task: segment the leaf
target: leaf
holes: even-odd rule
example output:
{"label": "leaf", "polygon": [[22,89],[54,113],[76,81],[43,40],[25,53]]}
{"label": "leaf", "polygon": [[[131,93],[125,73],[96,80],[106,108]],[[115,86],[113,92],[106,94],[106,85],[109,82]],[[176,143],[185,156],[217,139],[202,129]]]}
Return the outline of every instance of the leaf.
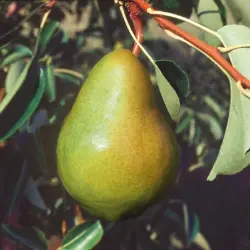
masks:
{"label": "leaf", "polygon": [[38,236],[42,243],[43,241],[44,243],[47,247],[47,240],[44,232],[40,230],[40,229],[36,227],[32,227],[33,229],[34,230],[35,230]]}
{"label": "leaf", "polygon": [[197,132],[196,129],[197,129],[196,122],[193,118],[190,122],[189,130],[189,134],[188,141],[192,144],[193,144],[195,139],[196,133]]}
{"label": "leaf", "polygon": [[196,115],[199,121],[200,121],[209,126],[210,131],[213,135],[216,140],[220,140],[222,138],[223,134],[223,130],[221,126],[221,124],[216,118],[211,115],[202,113],[197,113]]}
{"label": "leaf", "polygon": [[37,112],[36,113],[34,116],[32,123],[28,125],[27,132],[30,133],[35,134],[36,132],[37,131],[43,126],[48,124],[49,122],[48,114],[47,110],[43,109],[42,109]]}
{"label": "leaf", "polygon": [[63,240],[62,246],[61,250],[67,250],[78,249],[91,250],[101,239],[103,235],[103,229],[100,222],[98,221],[88,221],[86,222],[76,226],[69,231],[66,235]]}
{"label": "leaf", "polygon": [[66,82],[73,83],[79,86],[83,82],[84,76],[84,74],[82,74],[82,79],[79,79],[79,77],[77,77],[71,74],[65,73],[61,73],[55,72],[55,76],[61,79]]}
{"label": "leaf", "polygon": [[60,54],[65,51],[65,47],[68,43],[69,42],[69,38],[66,32],[61,29],[58,29],[52,37],[47,45],[46,50],[46,54],[48,54],[53,57],[54,56],[59,53]]}
{"label": "leaf", "polygon": [[199,232],[198,232],[195,237],[193,241],[194,241],[196,245],[197,245],[203,250],[212,250],[210,246],[204,236]]}
{"label": "leaf", "polygon": [[47,208],[47,207],[39,191],[36,183],[32,177],[31,176],[28,180],[25,191],[25,194],[28,199],[31,203],[32,204],[43,210],[46,210]]}
{"label": "leaf", "polygon": [[55,79],[54,70],[54,66],[49,59],[46,64],[46,65],[43,66],[45,78],[45,95],[47,96],[48,100],[50,103],[55,101],[56,97],[56,88]]}
{"label": "leaf", "polygon": [[16,84],[17,80],[21,73],[24,69],[26,65],[26,64],[22,59],[11,64],[8,71],[5,82],[5,88],[6,94],[10,93],[14,85]]}
{"label": "leaf", "polygon": [[[250,147],[250,131],[249,127],[250,121],[250,99],[243,95],[237,87],[235,82],[231,77],[230,79],[231,97],[228,121],[223,141],[216,161],[207,179],[210,181],[214,180],[218,174],[235,174],[241,171],[250,164],[250,155],[248,151]],[[218,31],[222,38],[225,46],[230,46],[249,43],[250,37],[250,29],[241,25],[228,25],[218,30]],[[238,49],[229,53],[230,58],[234,67],[247,78],[250,79],[250,73],[248,65],[250,54],[250,49],[245,48],[243,49]]]}
{"label": "leaf", "polygon": [[193,118],[193,116],[187,114],[184,118],[178,125],[175,131],[177,134],[181,133],[186,129],[187,129],[190,122]]}
{"label": "leaf", "polygon": [[224,108],[219,105],[215,99],[208,95],[207,94],[204,98],[204,102],[210,107],[220,120],[221,120],[226,116],[226,112]]}
{"label": "leaf", "polygon": [[32,57],[32,52],[28,47],[21,45],[17,45],[12,49],[11,49],[4,59],[0,65],[0,68],[2,68],[6,66],[22,59]]}
{"label": "leaf", "polygon": [[15,188],[11,198],[11,203],[9,207],[8,212],[10,214],[18,207],[20,200],[23,196],[25,189],[29,176],[29,172],[27,162],[25,161],[22,166],[21,172],[17,182],[15,186]]}
{"label": "leaf", "polygon": [[168,60],[158,60],[157,62],[156,60],[157,67],[158,66],[164,75],[168,80],[171,85],[175,90],[177,93],[182,102],[188,95],[190,90],[190,86],[189,82],[188,77],[184,71],[178,66],[177,66],[175,62]]}
{"label": "leaf", "polygon": [[0,141],[4,141],[15,133],[30,117],[36,109],[40,102],[43,95],[45,85],[44,74],[40,68],[39,63],[35,60],[31,60],[27,65],[17,80],[17,81],[11,92],[7,95],[5,97],[0,104]]}
{"label": "leaf", "polygon": [[[223,25],[219,9],[217,5],[214,0],[199,0],[199,3],[197,9],[197,14],[199,18],[201,24],[210,29],[215,31],[222,27]],[[221,43],[219,39],[211,34],[204,32],[203,35],[205,41],[209,44],[215,46],[219,46]]]}
{"label": "leaf", "polygon": [[47,47],[47,46],[55,32],[59,26],[59,22],[57,21],[52,20],[46,24],[41,32],[38,43],[38,54],[40,54],[44,53]]}
{"label": "leaf", "polygon": [[174,222],[178,224],[182,224],[182,221],[178,214],[174,212],[170,209],[166,209],[164,213],[164,216],[167,217]]}
{"label": "leaf", "polygon": [[179,120],[180,103],[180,99],[182,99],[188,95],[189,87],[189,83],[187,78],[185,74],[179,67],[175,65],[172,61],[158,60],[155,66],[157,82],[163,100],[172,120],[176,122]]}
{"label": "leaf", "polygon": [[[193,3],[192,1],[182,0],[157,0],[159,1],[154,1],[157,9],[158,9],[172,13],[188,18],[190,17],[192,13]],[[177,19],[173,19],[173,22],[177,24],[184,22]]]}
{"label": "leaf", "polygon": [[196,215],[189,212],[187,205],[183,202],[182,204],[182,208],[183,220],[186,236],[186,241],[188,245],[190,245],[194,239],[196,235],[199,231],[199,220],[197,216]]}
{"label": "leaf", "polygon": [[200,224],[198,216],[195,214],[189,214],[189,233],[187,238],[188,244],[189,245],[193,242],[197,234],[199,233],[200,229]]}
{"label": "leaf", "polygon": [[39,234],[38,231],[32,228],[20,228],[10,225],[6,224],[2,224],[2,232],[8,237],[16,242],[20,243],[29,249],[40,250],[47,250],[47,245],[44,241],[44,239],[41,239],[41,235],[39,231]]}
{"label": "leaf", "polygon": [[215,4],[218,6],[220,15],[221,15],[221,21],[222,19],[223,26],[227,24],[227,20],[226,19],[227,15],[226,13],[226,9],[222,1],[220,0],[214,0]]}
{"label": "leaf", "polygon": [[189,212],[188,207],[182,200],[178,200],[172,199],[169,202],[169,207],[172,207],[172,210],[169,208],[166,210],[164,216],[168,216],[167,217],[181,228],[184,233],[185,237],[185,244],[190,245],[193,241],[198,233],[199,233],[200,229],[199,219],[197,215]]}
{"label": "leaf", "polygon": [[66,115],[67,115],[71,108],[73,103],[74,103],[75,98],[75,94],[71,93],[69,93],[65,95],[59,102],[56,109],[53,112],[49,119],[49,123],[51,124],[60,123],[64,120]]}
{"label": "leaf", "polygon": [[228,7],[233,17],[235,23],[241,22],[242,24],[247,26],[248,28],[250,24],[250,14],[249,16],[250,2],[248,1],[230,0],[223,1]]}

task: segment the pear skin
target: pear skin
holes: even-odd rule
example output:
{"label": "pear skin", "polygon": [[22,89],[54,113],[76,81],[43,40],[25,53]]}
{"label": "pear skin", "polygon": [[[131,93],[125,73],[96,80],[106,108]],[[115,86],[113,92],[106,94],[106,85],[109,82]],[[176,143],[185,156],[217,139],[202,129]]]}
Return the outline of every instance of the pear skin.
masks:
{"label": "pear skin", "polygon": [[115,222],[128,214],[135,214],[152,204],[156,197],[167,191],[168,185],[174,182],[179,163],[179,149],[174,132],[163,116],[156,105],[152,84],[147,71],[137,57],[133,55],[131,51],[124,49],[117,49],[103,57],[93,68],[81,89],[71,110],[65,119],[58,138],[57,149],[58,174],[64,186],[70,195],[82,205],[87,211],[96,216]]}

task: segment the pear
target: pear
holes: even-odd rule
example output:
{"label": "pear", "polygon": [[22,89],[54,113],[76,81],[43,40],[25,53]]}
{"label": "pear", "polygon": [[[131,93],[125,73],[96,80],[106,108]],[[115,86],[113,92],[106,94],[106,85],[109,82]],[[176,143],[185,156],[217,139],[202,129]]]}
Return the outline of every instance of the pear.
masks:
{"label": "pear", "polygon": [[162,195],[168,191],[167,187],[174,182],[179,164],[179,149],[174,132],[156,105],[152,84],[147,71],[137,57],[133,55],[131,51],[124,49],[118,49],[106,55],[95,65],[81,88],[73,106],[63,123],[57,142],[57,156],[58,174],[65,188],[72,197],[91,214],[112,221],[117,221],[129,215],[133,216],[140,213]]}

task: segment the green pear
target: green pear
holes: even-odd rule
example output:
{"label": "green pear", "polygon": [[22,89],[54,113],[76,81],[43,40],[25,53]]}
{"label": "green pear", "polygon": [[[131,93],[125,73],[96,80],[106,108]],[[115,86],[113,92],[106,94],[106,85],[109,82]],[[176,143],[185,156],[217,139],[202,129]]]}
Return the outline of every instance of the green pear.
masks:
{"label": "green pear", "polygon": [[58,174],[65,188],[71,196],[93,215],[112,221],[116,221],[130,214],[137,215],[164,193],[168,192],[167,186],[174,182],[179,164],[179,149],[174,132],[161,113],[156,105],[152,84],[147,71],[138,59],[131,51],[124,49],[117,49],[103,57],[93,68],[81,89],[72,107],[63,124],[58,138],[57,149]]}

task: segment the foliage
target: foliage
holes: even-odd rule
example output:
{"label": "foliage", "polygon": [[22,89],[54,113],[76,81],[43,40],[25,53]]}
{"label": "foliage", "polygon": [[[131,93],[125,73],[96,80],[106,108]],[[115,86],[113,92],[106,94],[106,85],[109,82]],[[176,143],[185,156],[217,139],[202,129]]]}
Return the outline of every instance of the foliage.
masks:
{"label": "foliage", "polygon": [[[40,11],[42,3],[3,1],[0,6],[1,18],[5,25],[0,30],[1,51],[0,49],[1,90],[4,94],[0,103],[0,151],[5,167],[15,159],[3,160],[9,153],[20,156],[15,164],[20,166],[14,177],[8,177],[8,182],[15,184],[5,195],[13,198],[5,204],[5,215],[2,230],[6,238],[4,244],[14,246],[18,245],[19,249],[45,249],[52,244],[51,237],[58,234],[60,249],[70,249],[71,245],[98,249],[105,241],[106,232],[119,230],[120,224],[124,225],[128,222],[119,222],[116,226],[102,221],[82,218],[82,211],[61,186],[56,174],[54,154],[56,140],[59,129],[90,69],[104,53],[118,47],[130,47],[133,43],[132,38],[124,31],[125,27],[117,7],[113,5],[113,1],[97,1],[98,5],[87,1],[58,1],[52,10],[45,26],[39,29],[44,12]],[[183,47],[187,54],[186,64],[180,59],[172,57],[164,52],[166,47],[171,46],[171,40],[166,40],[162,49],[161,40],[157,41],[157,52],[154,48],[154,32],[148,28],[145,32],[145,48],[157,57],[153,68],[144,56],[139,57],[148,66],[154,83],[157,83],[163,105],[163,110],[176,125],[176,133],[184,147],[182,172],[184,176],[188,172],[194,173],[201,168],[210,181],[220,174],[237,174],[249,165],[249,108],[249,99],[241,93],[234,80],[221,74],[215,66],[207,61],[195,61],[196,56],[193,51]],[[148,1],[162,11],[172,12],[193,20],[195,18],[203,25],[219,33],[225,46],[249,43],[249,20],[246,6],[240,5],[240,1],[206,0],[191,0],[187,1],[177,0]],[[194,244],[203,249],[211,249],[200,231],[202,222],[196,212],[191,212],[186,203],[180,200],[171,199],[164,206],[165,210],[161,215],[169,226],[168,245],[175,249],[190,249]],[[248,67],[249,49],[242,48],[229,53],[229,60],[238,71],[249,77]],[[184,25],[183,21],[171,19],[181,27],[211,45],[219,46],[221,41],[204,32],[200,32]],[[32,224],[26,224],[20,218],[19,213],[26,218],[33,218]],[[157,240],[152,239],[148,244],[157,244]],[[192,65],[187,68],[188,60],[192,61]],[[100,17],[102,17],[104,25],[100,26]],[[148,222],[148,218],[143,217],[142,222]],[[177,234],[173,234],[170,229],[176,229]],[[176,42],[177,49],[184,49]],[[240,18],[242,25],[236,25]],[[149,23],[146,16],[143,21]]]}

